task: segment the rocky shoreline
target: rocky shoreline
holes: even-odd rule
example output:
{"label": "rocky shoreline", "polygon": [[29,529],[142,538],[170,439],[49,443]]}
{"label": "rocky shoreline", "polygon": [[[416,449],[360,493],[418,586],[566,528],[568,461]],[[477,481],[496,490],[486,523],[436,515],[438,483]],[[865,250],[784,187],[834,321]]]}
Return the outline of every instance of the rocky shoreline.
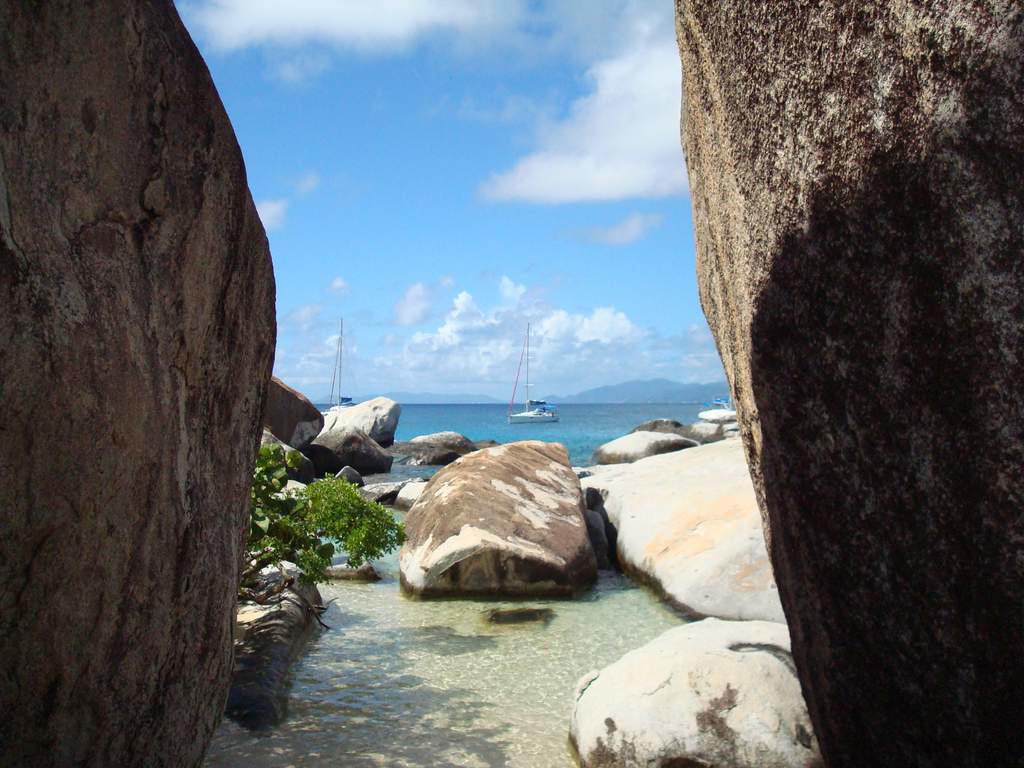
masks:
{"label": "rocky shoreline", "polygon": [[[441,432],[394,443],[401,407],[381,397],[367,403],[328,414],[319,433],[302,446],[317,474],[335,474],[357,484],[365,497],[388,505],[404,517],[408,538],[398,559],[401,588],[411,597],[498,597],[517,599],[540,595],[572,598],[588,588],[599,569],[615,568],[652,590],[690,622],[648,642],[608,667],[589,672],[578,683],[570,726],[571,741],[583,766],[632,765],[639,759],[660,761],[725,759],[724,765],[813,765],[819,756],[789,654],[788,633],[766,552],[756,500],[735,424],[684,424],[664,419],[648,422],[596,449],[593,466],[573,467],[558,443],[473,441],[455,432]],[[366,482],[357,466],[365,455],[379,453],[394,461],[439,469],[432,477]],[[693,731],[666,731],[656,712],[663,707],[692,709]],[[638,665],[660,678],[652,688],[669,690],[652,706],[644,677],[628,670]],[[372,581],[380,575],[345,568],[336,566],[332,577],[348,581]],[[293,631],[300,645],[307,629],[295,622]],[[689,669],[710,669],[706,678],[695,677]],[[664,663],[665,654],[682,662]]]}

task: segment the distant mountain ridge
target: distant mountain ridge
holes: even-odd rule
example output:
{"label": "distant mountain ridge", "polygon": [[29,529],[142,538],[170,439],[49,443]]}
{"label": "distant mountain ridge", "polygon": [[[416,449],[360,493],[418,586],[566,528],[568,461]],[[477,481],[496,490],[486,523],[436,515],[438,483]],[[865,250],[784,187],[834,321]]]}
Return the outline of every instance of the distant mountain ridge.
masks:
{"label": "distant mountain ridge", "polygon": [[[549,395],[543,398],[551,403],[577,404],[705,403],[729,393],[728,384],[724,381],[709,383],[683,383],[665,379],[629,381],[590,389],[571,395]],[[480,394],[459,393],[451,394],[424,392],[393,391],[370,395],[360,395],[353,398],[356,403],[379,396],[387,397],[399,403],[412,405],[429,404],[447,405],[456,404],[495,404],[508,402],[502,399]],[[327,398],[315,402],[322,405],[327,403]]]}
{"label": "distant mountain ridge", "polygon": [[709,383],[684,383],[663,379],[650,380],[637,380],[585,390],[574,395],[549,395],[545,399],[553,403],[578,404],[686,403],[703,403],[728,394],[730,389],[725,381]]}

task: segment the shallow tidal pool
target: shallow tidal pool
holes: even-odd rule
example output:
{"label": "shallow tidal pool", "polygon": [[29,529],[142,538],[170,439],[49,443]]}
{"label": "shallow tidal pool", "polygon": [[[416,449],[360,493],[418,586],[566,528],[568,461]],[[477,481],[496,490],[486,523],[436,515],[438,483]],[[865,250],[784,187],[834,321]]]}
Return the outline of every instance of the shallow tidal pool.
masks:
{"label": "shallow tidal pool", "polygon": [[[322,619],[332,628],[317,635],[294,670],[286,721],[269,733],[253,734],[225,719],[211,745],[205,765],[213,767],[312,766],[512,766],[527,768],[574,765],[567,739],[575,682],[589,670],[605,666],[682,621],[651,594],[619,574],[602,573],[594,589],[578,600],[479,601],[471,600],[420,601],[403,597],[398,586],[397,556],[377,564],[386,579],[375,584],[340,583],[320,585],[324,601],[333,601]],[[485,616],[492,608],[549,607],[555,612],[550,621],[510,625],[489,624]]]}

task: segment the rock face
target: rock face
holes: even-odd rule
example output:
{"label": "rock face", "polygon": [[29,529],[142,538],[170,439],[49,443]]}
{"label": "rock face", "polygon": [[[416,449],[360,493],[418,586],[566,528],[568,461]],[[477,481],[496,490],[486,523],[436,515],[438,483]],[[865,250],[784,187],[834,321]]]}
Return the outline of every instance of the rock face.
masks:
{"label": "rock face", "polygon": [[566,450],[560,444],[526,441],[476,451],[440,471],[430,480],[405,519],[407,538],[400,555],[401,582],[406,591],[425,596],[456,595],[570,595],[590,585],[596,577],[596,562],[587,536],[581,487],[570,467]]}
{"label": "rock face", "polygon": [[382,447],[388,447],[393,443],[401,412],[401,406],[390,398],[378,397],[350,407],[335,409],[325,415],[324,432],[334,431],[340,428],[354,427],[361,430],[370,436]]}
{"label": "rock face", "polygon": [[697,441],[674,434],[658,432],[634,432],[604,444],[595,451],[594,460],[597,464],[608,464],[629,463],[647,457],[684,449],[700,445]]}
{"label": "rock face", "polygon": [[262,423],[279,439],[298,450],[307,446],[320,432],[325,424],[323,414],[301,393],[285,384],[276,377],[272,377],[268,390],[267,399]]}
{"label": "rock face", "polygon": [[786,625],[760,621],[729,622],[707,619],[672,629],[600,671],[591,672],[579,680],[569,733],[585,768],[664,766],[714,766],[718,768],[810,768],[821,764],[791,655]]}
{"label": "rock face", "polygon": [[319,475],[335,475],[347,465],[362,474],[386,473],[390,470],[393,460],[377,443],[362,430],[354,427],[344,427],[335,425],[329,429],[325,427],[324,431],[303,451],[312,461]]}
{"label": "rock face", "polygon": [[198,765],[221,714],[231,671],[232,622],[252,471],[275,341],[274,282],[266,239],[248,190],[241,153],[206,68],[170,1],[93,3],[12,1],[0,4],[0,349],[0,710],[0,766]]}
{"label": "rock face", "polygon": [[746,14],[711,0],[677,0],[678,33],[684,73],[683,135],[692,194],[701,298],[730,379],[752,472],[770,533],[771,556],[793,639],[794,657],[828,765],[988,766],[1024,764],[1024,579],[1021,568],[1024,496],[1024,148],[1024,23],[1019,0],[844,4],[785,4]]}
{"label": "rock face", "polygon": [[581,481],[588,494],[599,491],[609,520],[617,531],[617,552],[621,567],[660,589],[669,601],[689,614],[734,619],[757,619],[785,622],[766,549],[756,499],[740,441],[724,441],[689,450],[647,458],[632,464],[597,468],[594,474]]}

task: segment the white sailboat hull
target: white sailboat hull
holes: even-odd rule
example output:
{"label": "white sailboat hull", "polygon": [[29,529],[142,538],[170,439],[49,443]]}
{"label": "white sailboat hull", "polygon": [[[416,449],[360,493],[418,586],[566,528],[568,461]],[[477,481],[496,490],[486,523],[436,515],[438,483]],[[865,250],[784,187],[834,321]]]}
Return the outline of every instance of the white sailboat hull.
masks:
{"label": "white sailboat hull", "polygon": [[508,423],[512,424],[523,423],[544,423],[559,422],[558,414],[553,412],[529,411],[508,415]]}

